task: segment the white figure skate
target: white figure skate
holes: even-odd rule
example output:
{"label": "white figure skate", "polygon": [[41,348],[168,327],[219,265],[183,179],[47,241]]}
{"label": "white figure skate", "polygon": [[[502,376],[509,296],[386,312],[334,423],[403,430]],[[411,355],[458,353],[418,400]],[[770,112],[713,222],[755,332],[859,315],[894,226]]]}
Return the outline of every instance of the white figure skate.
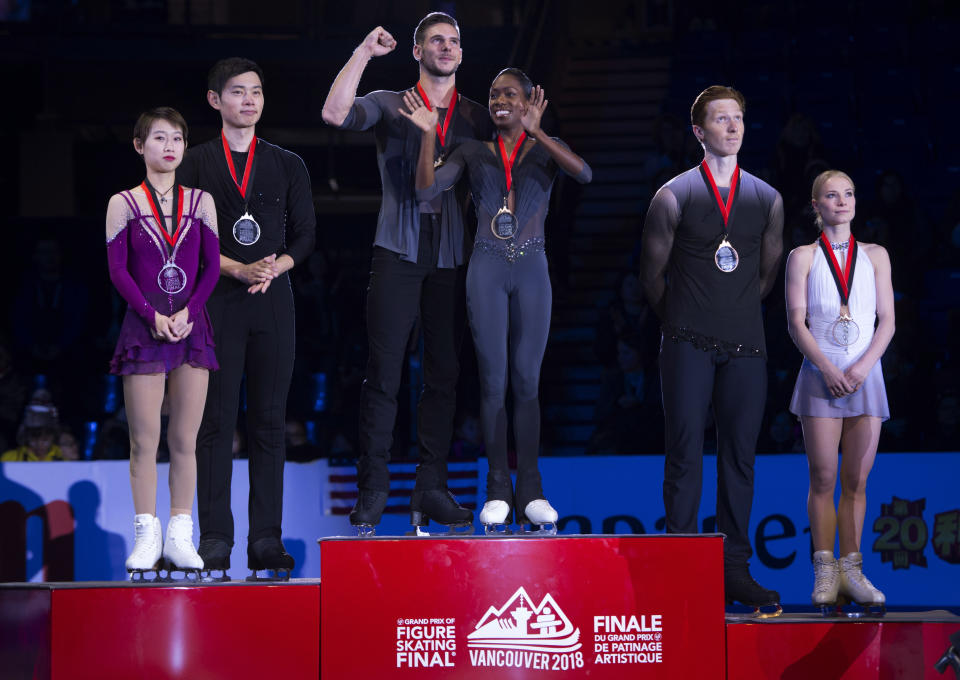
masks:
{"label": "white figure skate", "polygon": [[536,499],[527,503],[522,514],[518,517],[517,521],[522,533],[546,535],[556,535],[557,531],[556,523],[558,519],[558,513],[546,499]]}
{"label": "white figure skate", "polygon": [[[162,550],[162,539],[160,521],[152,514],[144,513],[135,515],[135,541],[133,549],[125,564],[131,581],[160,580],[159,564]],[[146,575],[153,573],[153,579],[147,579]]]}
{"label": "white figure skate", "polygon": [[[168,523],[166,537],[163,546],[163,563],[162,568],[166,570],[169,578],[173,580],[194,580],[199,581],[204,564],[193,543],[193,521],[191,515],[179,514],[171,517]],[[173,573],[183,573],[183,579],[174,579]]]}
{"label": "white figure skate", "polygon": [[875,587],[862,572],[862,554],[858,551],[842,557],[838,560],[840,575],[839,594],[864,608],[863,612],[853,613],[848,613],[849,617],[856,618],[865,615],[882,616],[886,614],[885,601],[885,595]]}

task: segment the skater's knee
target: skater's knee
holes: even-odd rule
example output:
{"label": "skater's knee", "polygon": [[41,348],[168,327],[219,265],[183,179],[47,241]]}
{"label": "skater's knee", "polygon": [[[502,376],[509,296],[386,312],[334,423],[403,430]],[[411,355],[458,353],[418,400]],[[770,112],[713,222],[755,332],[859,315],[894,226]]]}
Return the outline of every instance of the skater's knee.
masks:
{"label": "skater's knee", "polygon": [[539,383],[539,372],[525,371],[520,370],[514,372],[511,382],[514,397],[517,402],[528,402],[538,399]]}
{"label": "skater's knee", "polygon": [[837,475],[835,470],[810,467],[810,492],[816,495],[828,494],[832,497],[835,488]]}
{"label": "skater's knee", "polygon": [[864,498],[866,494],[867,478],[867,474],[854,471],[855,472],[845,473],[841,476],[841,490],[843,495],[856,499]]}
{"label": "skater's knee", "polygon": [[504,405],[506,400],[506,382],[501,380],[484,380],[481,389],[481,397],[484,404],[499,407]]}
{"label": "skater's knee", "polygon": [[130,434],[130,454],[131,462],[152,461],[156,461],[157,452],[159,445],[159,432],[155,435],[151,433]]}

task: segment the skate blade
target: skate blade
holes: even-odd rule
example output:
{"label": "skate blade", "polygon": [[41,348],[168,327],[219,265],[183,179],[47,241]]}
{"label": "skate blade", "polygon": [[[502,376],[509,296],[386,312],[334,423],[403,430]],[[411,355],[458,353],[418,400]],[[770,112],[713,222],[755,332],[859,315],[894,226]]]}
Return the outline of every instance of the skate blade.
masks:
{"label": "skate blade", "polygon": [[[760,620],[779,617],[783,611],[780,603],[776,603],[775,605],[762,605],[754,608],[753,617]],[[771,607],[776,608],[772,611],[765,611],[762,607]]]}
{"label": "skate blade", "polygon": [[356,525],[352,525],[356,532],[357,537],[372,537],[376,535],[376,525],[366,524],[360,524]]}
{"label": "skate blade", "polygon": [[883,618],[886,614],[886,608],[884,603],[880,605],[871,603],[864,604],[858,603],[854,603],[862,609],[851,611],[845,611],[841,613],[850,619],[873,618]]}
{"label": "skate blade", "polygon": [[527,535],[553,536],[557,534],[557,528],[555,523],[551,522],[539,524],[528,522],[520,525],[520,529],[519,533]]}
{"label": "skate blade", "polygon": [[506,523],[494,523],[492,524],[484,524],[484,535],[490,536],[505,535],[509,535],[512,533],[509,527]]}
{"label": "skate blade", "polygon": [[[244,580],[248,582],[285,582],[290,580],[291,569],[262,569],[258,570],[251,570],[251,574]],[[266,572],[268,576],[259,576],[260,571]]]}
{"label": "skate blade", "polygon": [[[127,569],[130,582],[143,584],[150,583],[157,583],[162,582],[165,580],[162,576],[158,567],[155,567],[147,569]],[[154,578],[147,578],[147,574],[152,574]]]}
{"label": "skate blade", "polygon": [[814,606],[819,608],[822,617],[829,618],[843,615],[841,604],[839,602],[832,604],[819,604]]}
{"label": "skate blade", "polygon": [[[206,583],[223,582],[227,582],[231,581],[231,577],[228,574],[226,568],[222,569],[204,569],[200,571],[200,581]],[[220,576],[216,576],[213,572],[220,572]]]}
{"label": "skate blade", "polygon": [[414,535],[420,537],[435,537],[465,535],[469,535],[474,533],[474,528],[472,522],[468,524],[440,525],[446,527],[442,530],[436,531],[429,530],[424,526],[414,525],[415,530]]}

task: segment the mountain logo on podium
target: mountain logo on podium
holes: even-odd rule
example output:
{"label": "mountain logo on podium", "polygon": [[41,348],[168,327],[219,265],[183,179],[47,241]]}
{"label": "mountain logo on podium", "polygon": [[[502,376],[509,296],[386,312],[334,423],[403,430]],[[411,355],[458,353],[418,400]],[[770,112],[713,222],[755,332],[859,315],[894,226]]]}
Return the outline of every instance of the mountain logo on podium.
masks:
{"label": "mountain logo on podium", "polygon": [[580,629],[574,627],[566,615],[549,593],[536,605],[522,586],[499,608],[491,605],[467,638],[467,644],[469,648],[512,650],[535,652],[569,653],[580,649]]}

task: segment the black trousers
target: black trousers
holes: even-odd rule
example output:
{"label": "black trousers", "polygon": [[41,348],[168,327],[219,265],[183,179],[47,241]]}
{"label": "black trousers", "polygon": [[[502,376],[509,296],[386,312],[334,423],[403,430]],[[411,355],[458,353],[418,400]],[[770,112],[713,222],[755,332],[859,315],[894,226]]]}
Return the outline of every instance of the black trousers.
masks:
{"label": "black trousers", "polygon": [[262,537],[281,537],[286,402],[293,371],[295,347],[295,323],[293,297],[288,276],[273,281],[266,294],[248,294],[245,286],[222,281],[206,305],[212,323],[220,371],[211,372],[203,419],[198,436],[197,456],[198,470],[198,507],[201,538],[218,538],[233,543],[234,527],[230,496],[233,458],[232,443],[237,420],[241,380],[246,373],[246,416],[249,463],[248,535],[250,543]]}
{"label": "black trousers", "polygon": [[369,352],[365,378],[361,390],[360,419],[360,456],[358,462],[359,488],[383,491],[389,490],[388,464],[397,409],[397,399],[409,336],[419,314],[424,340],[423,376],[424,386],[418,404],[417,436],[419,453],[416,487],[423,490],[445,488],[447,480],[447,459],[451,443],[456,403],[456,386],[459,370],[457,355],[457,306],[458,269],[437,269],[439,225],[434,225],[434,219],[423,217],[420,238],[420,251],[417,263],[402,261],[397,253],[378,247],[374,247],[366,309]]}
{"label": "black trousers", "polygon": [[724,352],[697,349],[691,342],[664,337],[661,344],[660,363],[665,429],[666,452],[663,490],[667,533],[698,533],[697,517],[701,494],[704,432],[712,402],[718,442],[718,485],[716,513],[718,530],[726,535],[724,550],[726,564],[746,564],[752,554],[749,537],[749,521],[753,497],[755,451],[765,405],[767,385],[766,361],[757,357],[732,357]]}

